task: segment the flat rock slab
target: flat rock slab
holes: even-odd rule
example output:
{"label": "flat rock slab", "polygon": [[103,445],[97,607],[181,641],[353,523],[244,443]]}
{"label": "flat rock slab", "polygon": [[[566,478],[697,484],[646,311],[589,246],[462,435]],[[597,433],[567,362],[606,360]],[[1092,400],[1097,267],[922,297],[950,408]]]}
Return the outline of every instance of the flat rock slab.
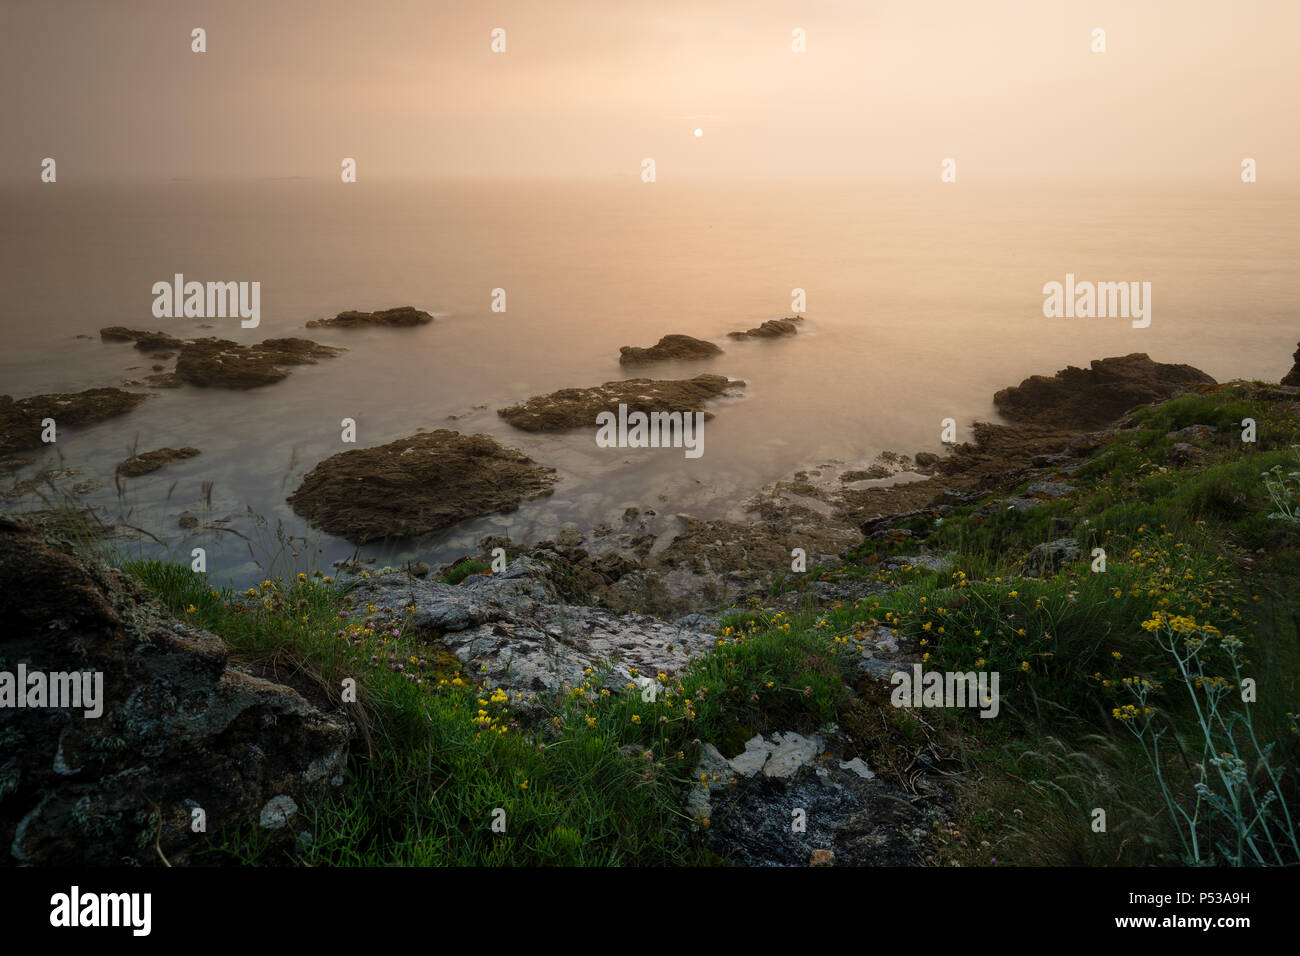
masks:
{"label": "flat rock slab", "polygon": [[384,445],[341,452],[320,462],[287,499],[294,511],[322,530],[358,545],[386,537],[405,537],[437,531],[470,517],[515,510],[521,502],[551,494],[556,477],[554,469],[543,467],[518,451],[504,447],[487,435],[469,436],[443,429],[400,439]]}

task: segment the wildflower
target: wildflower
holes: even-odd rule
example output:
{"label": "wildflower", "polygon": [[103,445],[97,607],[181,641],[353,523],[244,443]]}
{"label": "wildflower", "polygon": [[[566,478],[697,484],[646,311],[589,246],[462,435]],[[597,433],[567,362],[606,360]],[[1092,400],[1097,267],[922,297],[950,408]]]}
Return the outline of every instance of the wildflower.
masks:
{"label": "wildflower", "polygon": [[641,724],[641,718],[639,714],[633,714],[631,717],[632,722],[636,724]]}

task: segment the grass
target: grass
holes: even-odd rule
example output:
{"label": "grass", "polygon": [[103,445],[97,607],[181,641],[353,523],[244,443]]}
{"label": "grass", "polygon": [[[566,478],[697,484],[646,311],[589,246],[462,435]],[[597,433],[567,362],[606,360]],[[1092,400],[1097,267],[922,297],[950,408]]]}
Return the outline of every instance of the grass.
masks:
{"label": "grass", "polygon": [[[237,658],[287,668],[335,699],[343,677],[360,676],[354,716],[363,730],[341,795],[305,808],[295,847],[273,846],[251,825],[214,834],[208,857],[216,863],[331,865],[687,865],[718,862],[681,806],[702,740],[734,755],[752,734],[840,725],[874,769],[903,786],[920,747],[956,776],[956,824],[938,837],[939,862],[972,865],[1160,865],[1184,862],[1183,842],[1161,792],[1188,802],[1201,775],[1194,706],[1177,692],[1175,667],[1143,625],[1163,614],[1239,637],[1258,691],[1249,707],[1255,734],[1272,744],[1272,767],[1300,764],[1295,712],[1300,710],[1300,535],[1294,523],[1275,519],[1264,476],[1277,466],[1293,470],[1300,426],[1295,405],[1255,386],[1218,388],[1133,413],[1128,427],[1065,480],[1077,488],[1070,496],[1027,511],[979,511],[988,499],[957,508],[946,519],[910,518],[910,536],[859,545],[834,572],[816,567],[807,576],[876,580],[882,593],[850,604],[803,602],[798,611],[774,611],[758,599],[724,613],[713,650],[673,677],[652,674],[654,693],[608,685],[609,672],[598,669],[568,692],[515,700],[477,684],[441,646],[424,645],[403,619],[381,616],[320,573],[274,576],[242,593],[210,588],[185,566],[134,560],[125,566],[173,611],[223,636]],[[1000,673],[1000,718],[986,721],[972,713],[890,707],[888,685],[849,666],[867,631],[883,625],[916,642],[927,669]],[[1149,682],[1169,750],[1158,776],[1122,718],[1135,680]],[[1029,556],[1036,546],[1068,535],[1079,543],[1079,556],[1038,574]],[[920,544],[949,555],[943,571],[883,562]],[[1216,427],[1191,461],[1168,433],[1197,423]],[[447,584],[491,570],[483,561],[462,560],[445,575]],[[1205,846],[1228,845],[1222,823],[1202,820]],[[1257,422],[1256,443],[1239,440],[1243,418]],[[1297,805],[1294,774],[1281,787],[1285,804]]]}

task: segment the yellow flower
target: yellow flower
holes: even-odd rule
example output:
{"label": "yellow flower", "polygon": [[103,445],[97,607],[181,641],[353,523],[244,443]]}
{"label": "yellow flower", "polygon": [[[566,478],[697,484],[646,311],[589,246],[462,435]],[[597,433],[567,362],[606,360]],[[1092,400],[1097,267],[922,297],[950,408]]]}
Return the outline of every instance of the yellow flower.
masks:
{"label": "yellow flower", "polygon": [[1025,672],[1029,671],[1030,667],[1029,663],[1026,661],[1022,661],[1020,667],[1021,670]]}
{"label": "yellow flower", "polygon": [[632,722],[637,724],[641,724],[641,718],[639,714],[633,714],[631,718]]}

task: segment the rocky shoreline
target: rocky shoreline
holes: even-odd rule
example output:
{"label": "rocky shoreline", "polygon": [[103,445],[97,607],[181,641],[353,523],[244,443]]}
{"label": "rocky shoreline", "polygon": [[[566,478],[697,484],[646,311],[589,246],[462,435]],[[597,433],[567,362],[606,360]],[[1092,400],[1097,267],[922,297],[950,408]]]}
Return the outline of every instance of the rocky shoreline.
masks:
{"label": "rocky shoreline", "polygon": [[[621,692],[672,681],[715,649],[725,607],[749,599],[766,609],[850,605],[890,591],[889,574],[909,567],[943,568],[945,557],[922,546],[902,559],[888,549],[908,538],[910,518],[942,519],[958,505],[989,498],[971,517],[1039,508],[1072,493],[1071,478],[1090,457],[1125,432],[1134,407],[1217,387],[1205,373],[1132,354],[1029,379],[997,394],[1014,425],[979,424],[944,457],[885,453],[869,468],[814,467],[757,494],[747,506],[753,522],[703,521],[677,514],[681,527],[665,540],[645,530],[648,513],[629,508],[620,528],[567,529],[553,540],[524,544],[498,536],[481,539],[474,572],[451,579],[465,559],[435,567],[378,568],[354,561],[339,570],[354,612],[367,628],[401,619],[404,648],[435,648],[527,722],[546,713],[537,703],[554,694]],[[5,657],[66,670],[99,669],[116,675],[106,703],[114,716],[100,733],[78,717],[50,712],[39,725],[0,726],[0,734],[22,733],[26,758],[2,766],[7,800],[0,833],[18,863],[186,862],[185,809],[191,804],[252,820],[274,838],[301,803],[344,784],[341,770],[363,724],[318,686],[290,687],[228,657],[221,639],[159,610],[139,587],[100,563],[81,560],[30,527],[3,518],[0,522],[0,585],[29,599],[4,641]],[[914,864],[931,859],[934,830],[948,825],[954,799],[931,769],[885,780],[862,757],[859,734],[807,723],[761,730],[742,741],[697,741],[693,786],[683,791],[683,809],[709,844],[735,861],[753,865]],[[390,533],[416,534],[550,492],[554,473],[490,439],[443,430],[334,456],[317,466],[289,502],[325,529],[360,542]],[[883,621],[867,620],[844,639],[851,665],[867,683],[924,659],[922,648]],[[833,569],[848,550],[878,547],[878,577],[802,576],[800,587],[773,592],[770,584],[791,577],[791,554],[803,550],[809,568]],[[568,421],[564,403],[610,402],[610,392],[563,397],[531,411],[542,420]],[[1034,574],[1079,556],[1064,537],[1036,550]],[[792,800],[822,821],[816,830],[791,839],[784,820]],[[1195,425],[1169,437],[1190,460],[1215,429]],[[689,401],[735,386],[722,376],[699,376]],[[145,469],[194,448],[136,455]],[[367,482],[379,495],[357,494]],[[1280,387],[1294,401],[1300,388]]]}

